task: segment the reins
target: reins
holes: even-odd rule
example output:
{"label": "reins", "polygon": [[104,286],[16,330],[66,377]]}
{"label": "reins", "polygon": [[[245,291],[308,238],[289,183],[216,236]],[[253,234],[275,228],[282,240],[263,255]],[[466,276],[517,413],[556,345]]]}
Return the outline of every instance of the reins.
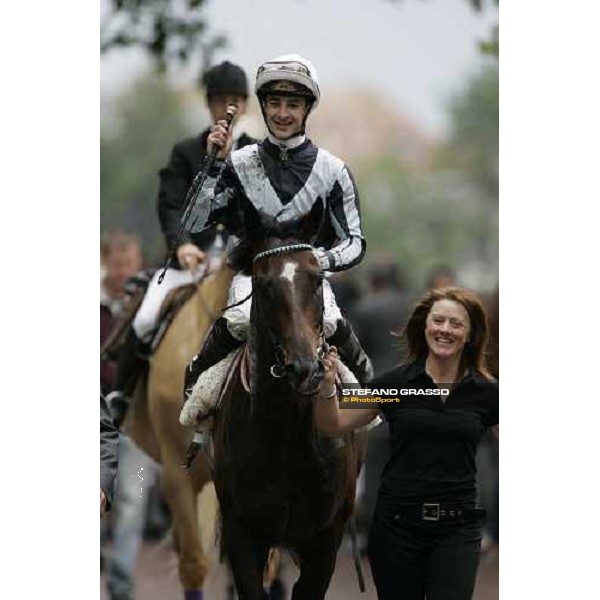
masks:
{"label": "reins", "polygon": [[[260,321],[264,324],[264,328],[268,336],[275,351],[275,362],[270,368],[270,373],[273,378],[280,379],[286,376],[286,367],[283,363],[284,354],[276,336],[274,335],[265,318],[259,302],[256,307]],[[302,251],[308,250],[312,251],[315,249],[310,244],[304,243],[286,245],[266,250],[256,254],[253,260],[254,265],[260,261],[270,257]],[[322,288],[321,286],[320,306],[319,317],[318,333],[320,344],[317,350],[319,359],[321,362],[329,348],[324,336],[323,325],[323,316],[324,310]],[[248,296],[241,301],[227,308],[238,305],[246,301],[252,294],[255,288],[253,283],[252,290]]]}

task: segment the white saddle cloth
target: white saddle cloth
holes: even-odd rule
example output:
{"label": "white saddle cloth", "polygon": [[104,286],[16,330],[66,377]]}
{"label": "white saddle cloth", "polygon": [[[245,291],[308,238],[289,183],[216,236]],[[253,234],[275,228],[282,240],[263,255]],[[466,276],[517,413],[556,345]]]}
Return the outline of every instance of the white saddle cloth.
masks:
{"label": "white saddle cloth", "polygon": [[[234,350],[225,358],[201,374],[191,391],[180,414],[179,420],[182,425],[189,427],[202,434],[210,432],[213,428],[214,420],[213,415],[209,416],[216,408],[230,368],[239,353],[243,350],[243,346]],[[345,383],[352,384],[358,384],[358,380],[343,362],[338,358],[337,363],[339,379]],[[378,416],[367,425],[357,431],[367,431],[379,425],[383,420]]]}
{"label": "white saddle cloth", "polygon": [[228,356],[202,373],[193,387],[180,414],[179,420],[182,425],[189,427],[200,432],[205,432],[212,429],[213,417],[203,418],[211,413],[216,407],[229,370],[235,359],[245,346],[241,346],[232,351]]}

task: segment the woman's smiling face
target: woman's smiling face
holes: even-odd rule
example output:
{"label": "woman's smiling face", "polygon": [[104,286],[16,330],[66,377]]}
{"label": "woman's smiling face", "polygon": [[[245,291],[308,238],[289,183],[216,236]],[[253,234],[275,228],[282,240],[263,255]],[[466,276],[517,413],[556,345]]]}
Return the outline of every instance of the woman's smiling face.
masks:
{"label": "woman's smiling face", "polygon": [[439,358],[448,358],[461,355],[465,345],[468,341],[471,328],[469,316],[465,308],[459,303],[452,300],[444,299],[434,303],[426,319],[425,336],[430,353]]}

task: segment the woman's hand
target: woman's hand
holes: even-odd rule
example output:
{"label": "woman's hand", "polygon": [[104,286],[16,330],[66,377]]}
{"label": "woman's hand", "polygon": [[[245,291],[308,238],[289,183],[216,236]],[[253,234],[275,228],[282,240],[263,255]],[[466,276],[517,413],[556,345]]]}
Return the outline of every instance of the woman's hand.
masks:
{"label": "woman's hand", "polygon": [[339,406],[339,400],[336,396],[335,380],[337,373],[337,349],[332,345],[323,359],[325,371],[319,395],[314,404],[314,412],[315,422],[320,434],[336,436],[368,424],[377,416],[379,408],[356,408],[341,410]]}
{"label": "woman's hand", "polygon": [[321,385],[321,390],[320,397],[325,398],[332,397],[335,393],[335,383],[337,372],[337,348],[334,346],[330,346],[328,352],[323,358],[323,362],[325,369],[323,381]]}

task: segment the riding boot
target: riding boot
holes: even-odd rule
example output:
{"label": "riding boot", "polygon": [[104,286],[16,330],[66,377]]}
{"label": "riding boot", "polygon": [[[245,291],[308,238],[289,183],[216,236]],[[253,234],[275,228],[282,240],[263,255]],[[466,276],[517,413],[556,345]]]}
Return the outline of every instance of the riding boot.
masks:
{"label": "riding boot", "polygon": [[117,360],[117,368],[113,385],[113,390],[107,396],[107,400],[116,424],[120,427],[124,420],[129,406],[130,400],[140,376],[146,369],[150,352],[149,345],[139,339],[131,327],[119,352]]}
{"label": "riding boot", "polygon": [[350,323],[344,318],[338,320],[336,330],[332,336],[327,340],[329,344],[337,347],[339,355],[342,360],[357,378],[360,383],[363,384],[371,380],[373,376],[373,369],[371,361],[363,349]]}
{"label": "riding boot", "polygon": [[184,403],[201,373],[202,373],[228,356],[230,352],[239,346],[242,342],[233,337],[228,328],[226,318],[220,316],[214,323],[204,342],[200,352],[193,358],[186,369],[184,387]]}

